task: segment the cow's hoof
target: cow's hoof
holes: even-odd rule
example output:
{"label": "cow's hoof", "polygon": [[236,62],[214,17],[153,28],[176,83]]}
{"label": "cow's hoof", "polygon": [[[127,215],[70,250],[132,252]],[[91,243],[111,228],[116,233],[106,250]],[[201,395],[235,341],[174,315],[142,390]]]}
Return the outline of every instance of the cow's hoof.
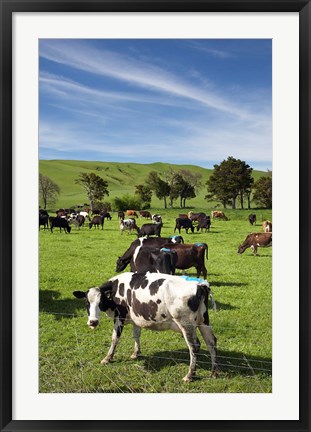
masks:
{"label": "cow's hoof", "polygon": [[186,375],[183,379],[183,381],[187,383],[188,382],[189,382],[193,381],[193,377],[191,376]]}
{"label": "cow's hoof", "polygon": [[108,364],[110,361],[110,359],[104,358],[105,359],[101,360],[101,364]]}
{"label": "cow's hoof", "polygon": [[138,354],[134,353],[130,356],[130,360],[131,359],[135,360],[139,358],[140,354],[141,353],[136,353]]}

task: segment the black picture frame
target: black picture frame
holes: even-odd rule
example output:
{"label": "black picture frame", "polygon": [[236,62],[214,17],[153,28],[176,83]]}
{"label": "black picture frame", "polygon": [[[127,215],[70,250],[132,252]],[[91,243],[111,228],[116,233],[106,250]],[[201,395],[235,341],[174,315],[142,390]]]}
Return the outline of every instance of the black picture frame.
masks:
{"label": "black picture frame", "polygon": [[[165,431],[223,430],[246,431],[310,431],[310,425],[310,280],[310,226],[310,145],[311,57],[310,53],[311,39],[311,1],[299,0],[250,0],[238,1],[234,0],[174,1],[129,1],[45,0],[36,1],[26,0],[0,0],[1,56],[1,102],[0,193],[1,200],[0,245],[0,275],[1,281],[0,298],[1,316],[0,320],[1,332],[0,388],[1,394],[0,421],[1,431],[91,431],[95,430],[110,431],[128,431],[132,430]],[[299,121],[299,191],[300,207],[299,252],[300,256],[299,265],[300,280],[299,299],[299,308],[300,376],[299,381],[300,395],[299,399],[300,419],[296,421],[255,421],[214,421],[124,421],[117,420],[101,421],[22,421],[12,420],[12,315],[11,311],[12,299],[12,243],[14,228],[10,224],[10,211],[12,207],[12,50],[12,15],[17,12],[106,12],[120,12],[299,12],[299,106],[300,110]],[[284,217],[298,219],[297,209],[290,209]],[[291,374],[290,353],[288,359],[288,373]],[[298,285],[292,289],[298,291]],[[292,235],[298,235],[296,230]],[[288,316],[290,324],[290,310]]]}

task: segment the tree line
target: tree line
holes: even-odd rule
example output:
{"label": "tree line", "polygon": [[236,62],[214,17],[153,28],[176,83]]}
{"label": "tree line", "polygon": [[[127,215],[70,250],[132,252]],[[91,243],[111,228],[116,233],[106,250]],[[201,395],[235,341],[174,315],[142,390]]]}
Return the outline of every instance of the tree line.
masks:
{"label": "tree line", "polygon": [[[163,201],[164,208],[172,208],[177,200],[179,208],[186,208],[187,201],[196,197],[198,192],[205,186],[207,190],[206,200],[220,203],[225,209],[229,206],[235,210],[238,201],[241,209],[246,208],[251,209],[251,199],[259,206],[265,208],[272,208],[272,172],[268,171],[267,175],[262,177],[255,182],[252,173],[253,169],[244,161],[230,156],[219,164],[215,164],[212,173],[207,181],[203,182],[202,175],[185,169],[176,170],[170,169],[161,175],[155,171],[151,171],[147,177],[144,184],[135,185],[134,196],[126,195],[114,198],[114,206],[119,210],[125,210],[129,208],[138,208],[145,209],[150,208],[153,194],[159,199]],[[101,177],[94,173],[80,173],[75,182],[83,188],[89,201],[91,210],[105,206],[106,210],[111,210],[111,204],[103,202],[104,197],[109,196],[108,183]],[[44,207],[48,204],[55,203],[60,192],[60,187],[48,177],[39,173],[39,191]]]}

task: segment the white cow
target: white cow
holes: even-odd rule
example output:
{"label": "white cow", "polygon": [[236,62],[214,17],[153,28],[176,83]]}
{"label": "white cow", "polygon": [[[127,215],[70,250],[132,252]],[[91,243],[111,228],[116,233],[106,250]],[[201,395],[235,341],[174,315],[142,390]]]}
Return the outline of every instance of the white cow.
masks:
{"label": "white cow", "polygon": [[121,336],[124,325],[129,323],[133,324],[133,331],[135,343],[131,358],[136,359],[140,353],[140,336],[141,328],[147,328],[151,330],[172,330],[182,333],[188,347],[190,355],[190,363],[188,372],[183,379],[186,383],[192,380],[195,374],[196,364],[196,354],[199,348],[199,343],[195,333],[198,328],[211,354],[212,368],[212,376],[217,376],[216,340],[209,322],[208,309],[208,299],[210,292],[208,281],[189,280],[176,276],[159,273],[123,273],[112,278],[106,283],[99,287],[90,288],[87,292],[77,291],[73,292],[74,297],[87,299],[88,326],[93,329],[99,325],[100,311],[103,311],[114,320],[114,327],[111,346],[106,356],[101,363],[105,364],[110,362],[114,355],[117,344]]}

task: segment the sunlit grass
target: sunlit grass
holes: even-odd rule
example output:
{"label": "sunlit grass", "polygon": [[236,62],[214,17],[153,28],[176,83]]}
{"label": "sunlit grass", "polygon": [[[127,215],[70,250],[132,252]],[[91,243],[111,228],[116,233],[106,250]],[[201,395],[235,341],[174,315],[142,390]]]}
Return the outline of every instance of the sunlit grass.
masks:
{"label": "sunlit grass", "polygon": [[[113,363],[101,366],[100,361],[105,355],[110,345],[113,322],[103,314],[99,328],[91,332],[86,325],[87,317],[83,302],[74,298],[71,292],[99,285],[116,274],[115,269],[117,257],[122,255],[136,236],[125,233],[120,235],[117,218],[114,213],[112,221],[105,221],[104,231],[84,227],[80,231],[74,228],[69,235],[56,229],[53,234],[41,230],[40,235],[40,392],[242,392],[246,393],[261,392],[271,392],[272,380],[271,371],[272,345],[272,288],[271,284],[272,262],[272,248],[259,249],[259,256],[254,257],[248,248],[242,256],[237,254],[238,246],[250,232],[261,231],[261,226],[251,227],[247,220],[248,211],[228,211],[229,221],[213,221],[211,231],[207,233],[182,234],[187,243],[203,241],[209,245],[208,278],[217,306],[217,311],[210,311],[210,318],[218,343],[218,352],[221,371],[218,379],[210,379],[210,360],[207,348],[202,344],[198,360],[197,378],[190,384],[184,384],[181,379],[186,373],[189,361],[189,354],[182,336],[171,332],[154,332],[142,330],[142,356],[137,362],[129,359],[134,344],[131,326],[125,327]],[[161,211],[164,221],[162,236],[172,235],[179,209]],[[265,211],[262,217],[271,219],[271,212]],[[188,273],[195,276],[195,269],[190,269]],[[144,222],[139,220],[138,226]],[[262,218],[259,212],[257,218]]]}

